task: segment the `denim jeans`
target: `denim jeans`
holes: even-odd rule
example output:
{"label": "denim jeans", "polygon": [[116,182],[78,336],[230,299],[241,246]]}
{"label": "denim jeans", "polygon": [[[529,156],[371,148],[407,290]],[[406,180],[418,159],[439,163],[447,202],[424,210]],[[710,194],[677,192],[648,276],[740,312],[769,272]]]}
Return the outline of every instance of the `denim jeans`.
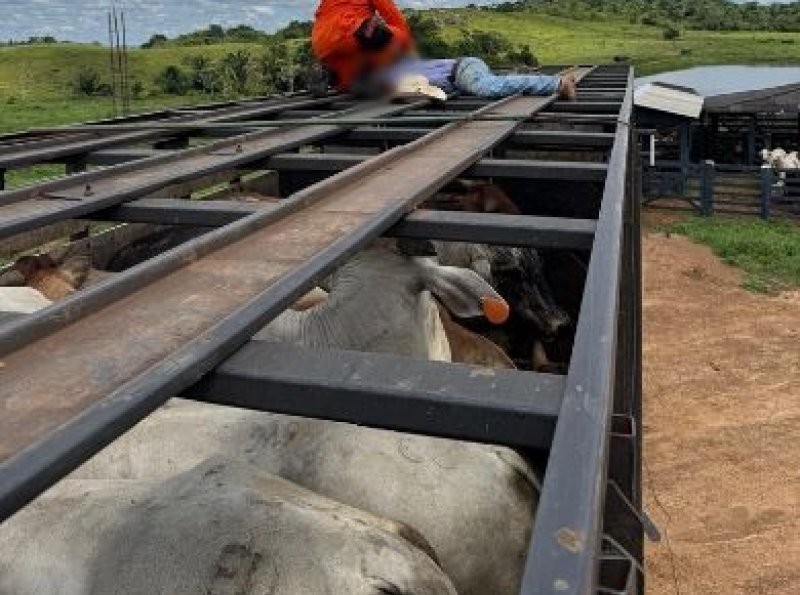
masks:
{"label": "denim jeans", "polygon": [[492,73],[489,67],[482,59],[472,57],[461,58],[457,66],[455,74],[455,85],[458,90],[473,95],[486,98],[501,98],[520,93],[528,95],[550,95],[556,92],[560,80],[558,76],[534,74],[530,75],[496,75]]}

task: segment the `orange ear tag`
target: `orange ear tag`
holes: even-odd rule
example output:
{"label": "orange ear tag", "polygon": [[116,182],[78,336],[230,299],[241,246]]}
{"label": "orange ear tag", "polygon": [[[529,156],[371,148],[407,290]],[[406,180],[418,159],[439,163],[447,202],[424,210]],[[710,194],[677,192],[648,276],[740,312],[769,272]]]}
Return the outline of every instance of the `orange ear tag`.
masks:
{"label": "orange ear tag", "polygon": [[503,324],[508,320],[510,312],[508,304],[505,300],[491,297],[481,298],[482,308],[485,316],[492,324],[499,325]]}

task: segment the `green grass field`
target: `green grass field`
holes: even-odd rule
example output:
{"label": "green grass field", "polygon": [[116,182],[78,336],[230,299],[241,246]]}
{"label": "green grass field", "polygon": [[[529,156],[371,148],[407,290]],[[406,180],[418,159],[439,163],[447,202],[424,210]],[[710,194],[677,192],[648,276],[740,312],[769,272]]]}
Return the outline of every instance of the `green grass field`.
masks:
{"label": "green grass field", "polygon": [[571,20],[526,12],[520,13],[507,13],[465,9],[461,11],[432,11],[445,26],[445,34],[451,41],[461,28],[500,32],[516,43],[529,44],[541,62],[555,64],[609,62],[614,56],[623,55],[632,58],[638,76],[699,65],[716,64],[800,64],[800,33],[687,31],[681,39],[674,41],[664,41],[661,27],[651,27],[615,20]]}
{"label": "green grass field", "polygon": [[685,235],[695,241],[708,245],[724,261],[745,271],[744,287],[754,292],[771,293],[800,286],[800,225],[784,222],[766,222],[752,218],[730,217],[716,215],[712,218],[696,217],[665,226],[662,230]]}
{"label": "green grass field", "polygon": [[[60,44],[53,46],[30,46],[0,47],[0,133],[16,131],[41,126],[65,124],[109,117],[113,115],[112,99],[108,97],[81,97],[74,92],[74,83],[81,69],[85,67],[93,68],[107,78],[109,56],[107,48],[90,45]],[[181,65],[187,57],[201,54],[216,59],[244,46],[256,52],[258,47],[244,44],[220,44],[222,45],[144,50],[130,50],[131,80],[139,80],[145,88],[142,98],[132,101],[133,112],[141,112],[166,107],[213,101],[218,98],[206,95],[171,96],[161,94],[154,85],[155,78],[169,64]]]}
{"label": "green grass field", "polygon": [[[664,41],[661,29],[615,20],[571,20],[526,12],[508,13],[464,9],[460,10],[438,10],[430,12],[442,25],[445,36],[452,40],[464,29],[501,32],[514,42],[529,44],[542,63],[591,63],[612,61],[614,56],[625,55],[632,59],[640,75],[702,64],[745,63],[764,63],[777,64],[800,63],[800,34],[791,33],[687,31],[680,41]],[[106,49],[98,46],[75,44],[63,44],[52,46],[21,46],[0,48],[0,133],[42,126],[84,121],[112,115],[111,99],[78,97],[74,94],[73,85],[81,68],[87,66],[106,74],[109,57]],[[134,111],[144,111],[158,107],[209,101],[207,96],[164,96],[158,92],[153,79],[169,64],[181,65],[188,56],[205,55],[216,59],[236,49],[246,48],[255,54],[262,48],[255,44],[222,44],[193,47],[173,47],[147,50],[131,49],[130,58],[132,79],[141,82],[145,89],[143,98],[134,102]]]}

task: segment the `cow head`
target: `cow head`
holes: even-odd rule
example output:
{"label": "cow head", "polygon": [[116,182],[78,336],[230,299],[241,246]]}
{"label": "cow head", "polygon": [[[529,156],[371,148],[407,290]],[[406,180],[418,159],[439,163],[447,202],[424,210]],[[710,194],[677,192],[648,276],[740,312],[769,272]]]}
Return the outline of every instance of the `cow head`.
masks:
{"label": "cow head", "polygon": [[555,336],[570,323],[570,317],[556,302],[551,288],[544,274],[543,263],[539,253],[533,249],[508,248],[494,247],[493,252],[492,270],[496,288],[508,301],[514,314],[533,325],[545,336]]}

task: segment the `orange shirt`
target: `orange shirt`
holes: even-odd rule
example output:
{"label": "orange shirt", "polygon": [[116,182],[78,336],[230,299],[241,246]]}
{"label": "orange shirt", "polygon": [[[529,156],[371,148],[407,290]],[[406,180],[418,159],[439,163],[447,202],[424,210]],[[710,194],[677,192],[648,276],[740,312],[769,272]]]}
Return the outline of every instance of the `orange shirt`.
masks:
{"label": "orange shirt", "polygon": [[[384,65],[400,53],[408,50],[411,44],[411,32],[404,17],[392,0],[322,0],[316,13],[312,36],[312,46],[315,54],[320,61],[336,73],[338,78],[337,85],[340,89],[347,89],[364,70]],[[392,45],[381,52],[365,52],[358,43],[354,34],[364,21],[372,17],[377,12],[385,20],[393,35]]]}

